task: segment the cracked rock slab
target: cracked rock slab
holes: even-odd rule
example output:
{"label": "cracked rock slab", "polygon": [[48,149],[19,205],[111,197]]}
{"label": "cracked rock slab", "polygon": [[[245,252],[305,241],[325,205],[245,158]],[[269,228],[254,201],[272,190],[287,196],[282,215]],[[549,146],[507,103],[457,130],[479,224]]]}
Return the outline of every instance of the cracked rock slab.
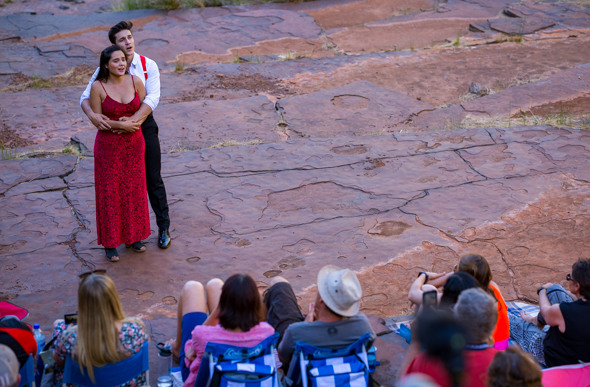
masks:
{"label": "cracked rock slab", "polygon": [[4,194],[10,189],[15,187],[21,183],[44,179],[52,177],[64,176],[72,172],[76,163],[76,156],[63,155],[58,157],[46,159],[26,159],[22,160],[18,159],[2,161],[2,172],[0,176],[0,193]]}
{"label": "cracked rock slab", "polygon": [[364,135],[390,131],[394,125],[406,120],[412,115],[427,109],[431,109],[431,106],[398,92],[382,88],[369,82],[361,81],[336,88],[299,96],[285,98],[280,103],[284,110],[284,116],[288,126],[288,131],[294,135],[319,137],[350,136]]}
{"label": "cracked rock slab", "polygon": [[[511,117],[534,114],[555,113],[563,110],[565,101],[579,100],[579,102],[565,108],[567,114],[584,114],[587,110],[590,92],[590,64],[584,64],[552,75],[545,79],[515,87],[462,104],[463,108],[472,115],[484,115],[492,117]],[[553,105],[553,109],[548,108]]]}

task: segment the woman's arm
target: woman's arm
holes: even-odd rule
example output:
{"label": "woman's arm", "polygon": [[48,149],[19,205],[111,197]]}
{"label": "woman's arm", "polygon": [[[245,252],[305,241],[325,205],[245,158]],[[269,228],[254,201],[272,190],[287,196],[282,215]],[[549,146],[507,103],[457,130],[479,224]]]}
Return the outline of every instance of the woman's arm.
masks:
{"label": "woman's arm", "polygon": [[[449,275],[446,273],[421,272],[411,286],[408,295],[408,299],[413,303],[418,305],[422,304],[423,290],[423,286],[428,282],[428,284],[438,288],[440,286],[444,285]],[[428,281],[425,280],[428,275]],[[440,301],[440,295],[439,298]]]}
{"label": "woman's arm", "polygon": [[[91,86],[90,95],[89,101],[92,112],[97,115],[102,115],[102,102],[106,96],[106,93],[102,89],[99,84],[96,80]],[[105,126],[98,126],[97,129],[100,130],[109,130],[112,128],[105,129]],[[109,120],[105,117],[104,121],[108,123]],[[107,125],[110,126],[110,124]]]}
{"label": "woman's arm", "polygon": [[539,305],[540,311],[546,323],[551,326],[557,326],[561,333],[565,333],[565,321],[562,314],[559,304],[551,304],[547,296],[547,290],[553,283],[548,283],[543,285],[543,289],[539,293]]}
{"label": "woman's arm", "polygon": [[202,325],[214,326],[218,324],[219,324],[219,317],[218,319],[219,313],[219,309],[220,308],[216,307],[207,318],[203,323]]}
{"label": "woman's arm", "polygon": [[140,101],[144,100],[146,96],[146,90],[144,85],[141,81],[139,77],[132,75],[136,90],[139,96]]}

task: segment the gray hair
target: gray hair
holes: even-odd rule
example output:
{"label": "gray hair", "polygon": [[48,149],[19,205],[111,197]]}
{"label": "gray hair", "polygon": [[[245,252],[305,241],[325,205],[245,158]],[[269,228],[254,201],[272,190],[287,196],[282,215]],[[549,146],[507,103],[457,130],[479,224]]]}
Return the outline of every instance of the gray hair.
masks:
{"label": "gray hair", "polygon": [[478,344],[486,342],[492,334],[495,328],[498,317],[497,302],[488,294],[483,290],[479,288],[473,288],[462,291],[454,308],[454,314],[459,321],[464,323],[467,344]]}
{"label": "gray hair", "polygon": [[0,343],[0,387],[12,387],[18,385],[19,378],[19,364],[16,356],[12,349],[6,345]]}

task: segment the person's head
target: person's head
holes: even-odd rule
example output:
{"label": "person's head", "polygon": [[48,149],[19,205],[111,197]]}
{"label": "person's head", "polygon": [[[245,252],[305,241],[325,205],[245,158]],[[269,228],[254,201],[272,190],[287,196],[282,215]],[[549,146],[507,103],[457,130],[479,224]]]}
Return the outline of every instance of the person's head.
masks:
{"label": "person's head", "polygon": [[111,43],[120,47],[124,52],[127,57],[133,57],[135,48],[133,36],[131,30],[134,24],[130,21],[121,21],[112,27],[109,31],[108,36]]}
{"label": "person's head", "polygon": [[489,265],[487,261],[483,256],[475,254],[471,254],[461,257],[461,258],[457,268],[457,272],[465,272],[473,276],[484,290],[491,292],[489,289],[489,286],[492,279],[492,273]]}
{"label": "person's head", "polygon": [[428,357],[440,360],[450,376],[454,386],[458,386],[464,371],[464,365],[463,352],[466,342],[465,334],[462,325],[458,323],[452,314],[447,311],[435,310],[426,310],[417,316],[416,336],[418,341],[425,351]]}
{"label": "person's head", "polygon": [[90,375],[93,379],[92,367],[118,361],[123,358],[118,352],[118,330],[115,323],[125,319],[125,317],[117,290],[112,280],[103,272],[83,275],[78,290],[78,334],[76,346],[76,353],[79,364],[88,368]]}
{"label": "person's head", "polygon": [[467,289],[474,288],[480,286],[473,276],[465,272],[456,272],[448,278],[444,285],[440,303],[440,308],[452,308],[455,304],[461,292]]}
{"label": "person's head", "polygon": [[260,323],[261,317],[262,301],[255,282],[248,274],[234,274],[227,279],[223,285],[219,302],[219,314],[218,316],[220,325],[226,330],[230,330],[238,328],[244,332],[248,331],[252,328]]}
{"label": "person's head", "polygon": [[124,53],[119,46],[114,45],[108,47],[102,51],[100,56],[99,71],[97,75],[96,80],[103,81],[107,80],[110,74],[119,75],[119,76],[124,75],[127,71],[127,67],[126,58]]}
{"label": "person's head", "polygon": [[11,348],[6,345],[0,343],[0,387],[15,387],[19,384],[20,380],[19,367],[19,363],[16,355]]}
{"label": "person's head", "polygon": [[354,272],[348,269],[344,269],[331,265],[326,265],[319,271],[317,280],[318,292],[318,296],[329,311],[338,316],[345,317],[350,317],[355,315],[359,312],[360,302],[362,295],[362,291],[360,283]]}
{"label": "person's head", "polygon": [[573,293],[577,293],[587,300],[590,300],[590,259],[581,260],[581,259],[573,264],[572,268],[572,272],[569,276],[570,289]]}
{"label": "person's head", "polygon": [[514,346],[510,346],[504,351],[498,351],[488,369],[488,387],[542,387],[542,372],[540,367],[531,355]]}
{"label": "person's head", "polygon": [[454,314],[458,321],[462,322],[464,326],[467,343],[472,344],[478,344],[487,342],[495,328],[498,317],[497,303],[490,295],[480,288],[473,288],[462,291],[454,307]]}

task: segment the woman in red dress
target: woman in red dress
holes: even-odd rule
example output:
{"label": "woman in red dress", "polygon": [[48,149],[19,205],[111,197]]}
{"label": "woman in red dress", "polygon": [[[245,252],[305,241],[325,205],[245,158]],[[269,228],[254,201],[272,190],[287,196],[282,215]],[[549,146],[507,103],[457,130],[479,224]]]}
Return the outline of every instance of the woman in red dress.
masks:
{"label": "woman in red dress", "polygon": [[120,260],[116,247],[123,243],[137,252],[143,252],[147,249],[141,241],[150,235],[149,217],[146,190],[144,152],[145,146],[144,139],[138,123],[124,118],[132,116],[139,108],[146,94],[144,86],[139,78],[127,73],[127,63],[123,51],[115,45],[107,48],[101,53],[99,72],[90,92],[90,104],[93,111],[106,116],[111,129],[98,131],[94,145],[96,210],[98,244],[104,245],[107,258],[113,262]]}

